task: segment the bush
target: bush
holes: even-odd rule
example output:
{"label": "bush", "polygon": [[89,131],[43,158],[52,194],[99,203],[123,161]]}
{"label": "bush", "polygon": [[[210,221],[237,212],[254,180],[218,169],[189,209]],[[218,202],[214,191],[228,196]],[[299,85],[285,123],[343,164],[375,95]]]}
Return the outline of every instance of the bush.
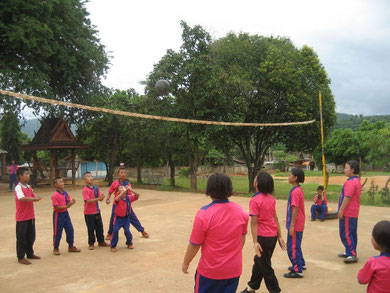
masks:
{"label": "bush", "polygon": [[190,176],[190,172],[189,167],[181,167],[179,171],[178,172],[179,177],[188,177]]}

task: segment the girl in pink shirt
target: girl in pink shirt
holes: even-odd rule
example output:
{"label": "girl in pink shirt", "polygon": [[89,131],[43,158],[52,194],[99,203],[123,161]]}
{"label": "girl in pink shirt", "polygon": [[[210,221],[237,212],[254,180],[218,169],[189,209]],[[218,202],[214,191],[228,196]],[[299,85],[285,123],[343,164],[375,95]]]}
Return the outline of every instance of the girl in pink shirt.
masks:
{"label": "girl in pink shirt", "polygon": [[372,244],[374,248],[381,252],[379,256],[372,257],[368,260],[363,268],[359,271],[358,278],[358,282],[361,284],[369,284],[367,288],[367,292],[370,293],[378,292],[381,293],[390,293],[390,225],[390,221],[379,221],[374,227],[372,233]]}
{"label": "girl in pink shirt", "polygon": [[196,214],[190,239],[182,266],[182,271],[187,275],[190,263],[200,249],[202,255],[199,261],[195,276],[195,293],[209,292],[218,293],[235,293],[239,282],[239,278],[242,272],[242,247],[245,242],[245,236],[247,232],[247,225],[249,217],[240,205],[229,201],[228,197],[232,196],[232,183],[230,179],[227,175],[220,173],[212,175],[207,181],[206,195],[210,195],[212,202],[201,208]]}
{"label": "girl in pink shirt", "polygon": [[272,255],[277,241],[282,249],[286,251],[286,245],[281,235],[281,231],[276,211],[276,202],[273,196],[271,195],[274,191],[274,182],[272,176],[265,172],[260,172],[256,177],[254,181],[254,185],[256,192],[250,201],[249,207],[251,219],[251,230],[255,251],[254,262],[252,270],[252,275],[247,288],[240,293],[254,292],[259,289],[263,278],[269,292],[277,293],[281,291],[278,282],[271,264]]}

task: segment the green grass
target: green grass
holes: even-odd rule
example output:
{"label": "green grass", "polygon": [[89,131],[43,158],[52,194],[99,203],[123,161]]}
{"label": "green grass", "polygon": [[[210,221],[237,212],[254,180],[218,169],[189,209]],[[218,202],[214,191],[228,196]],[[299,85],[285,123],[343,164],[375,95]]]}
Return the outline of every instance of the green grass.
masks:
{"label": "green grass", "polygon": [[[163,191],[193,192],[190,189],[190,182],[189,178],[183,177],[175,177],[176,187],[170,187],[170,180],[165,180],[164,184],[158,187],[157,189]],[[230,176],[233,184],[233,189],[237,196],[251,197],[253,194],[248,192],[248,178],[245,176]],[[290,189],[292,188],[291,184],[279,180],[275,180],[275,191],[274,196],[278,199],[288,199]],[[337,203],[342,186],[340,185],[329,185],[327,191],[327,197],[329,202],[332,202],[333,205]],[[390,204],[386,204],[381,200],[379,192],[376,195],[373,203],[369,200],[367,192],[363,192],[361,196],[361,205],[388,206]],[[305,200],[313,200],[318,184],[316,183],[305,183],[307,184],[302,184]],[[205,193],[207,180],[206,178],[198,178],[198,192]]]}
{"label": "green grass", "polygon": [[[382,176],[390,176],[390,172],[372,171],[363,171],[361,175],[361,176],[365,177]],[[305,171],[305,176],[309,177],[318,176],[323,176],[323,175],[322,171]],[[288,177],[290,173],[288,172],[277,172],[279,173],[274,173],[271,175],[278,177]],[[341,169],[336,172],[338,173],[330,173],[329,175],[330,177],[339,176],[344,176],[344,174],[342,170]]]}

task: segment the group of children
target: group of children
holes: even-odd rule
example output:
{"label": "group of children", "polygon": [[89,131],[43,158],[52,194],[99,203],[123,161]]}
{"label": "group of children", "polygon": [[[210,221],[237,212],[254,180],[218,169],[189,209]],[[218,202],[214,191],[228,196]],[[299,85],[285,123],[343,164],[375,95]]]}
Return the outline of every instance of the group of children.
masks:
{"label": "group of children", "polygon": [[[202,254],[195,275],[195,292],[236,292],[242,270],[242,248],[245,243],[249,218],[251,218],[251,232],[255,253],[252,274],[247,287],[242,292],[254,292],[259,289],[263,278],[269,292],[281,292],[278,281],[270,262],[277,242],[282,250],[286,250],[292,265],[283,276],[287,278],[302,278],[306,266],[301,247],[305,223],[304,193],[300,184],[305,181],[303,169],[293,167],[287,181],[293,186],[288,196],[286,217],[287,245],[283,239],[276,211],[276,201],[272,195],[274,191],[274,182],[272,176],[265,172],[260,172],[253,182],[256,192],[249,202],[249,216],[241,206],[227,199],[234,193],[230,177],[220,173],[212,175],[207,182],[206,195],[211,197],[212,202],[199,210],[196,214],[190,239],[182,265],[182,271],[187,274],[190,263],[200,249]],[[83,176],[86,185],[82,192],[84,203],[84,216],[88,231],[88,249],[93,250],[97,238],[98,245],[103,247],[110,246],[112,252],[116,251],[119,229],[124,228],[127,248],[133,249],[132,235],[129,228],[131,223],[145,238],[149,236],[133,211],[131,203],[138,199],[140,195],[131,188],[131,184],[126,179],[126,169],[119,168],[119,179],[110,186],[106,203],[110,204],[110,197],[114,193],[114,199],[108,234],[104,239],[102,220],[98,202],[105,199],[97,186],[93,185],[93,175],[87,171]],[[355,161],[350,161],[345,164],[344,172],[348,179],[341,191],[338,208],[340,238],[346,251],[338,255],[347,263],[357,262],[357,227],[360,204],[361,185],[359,178],[359,164]],[[20,168],[16,171],[19,182],[15,189],[16,212],[17,255],[20,264],[32,264],[28,259],[41,259],[34,253],[33,246],[35,239],[35,220],[33,203],[43,199],[35,194],[28,184],[30,177],[28,169]],[[374,248],[380,251],[380,255],[369,259],[358,275],[358,283],[369,284],[366,292],[389,292],[390,284],[390,221],[381,221],[374,226],[372,234],[372,243]],[[63,229],[65,229],[69,252],[81,252],[74,244],[74,232],[68,210],[75,202],[64,189],[64,180],[57,176],[53,182],[56,189],[52,196],[53,208],[53,254],[60,255],[59,246]],[[317,211],[321,213],[321,220],[324,220],[327,210],[327,202],[323,187],[319,187],[311,211],[311,219],[315,221]],[[111,239],[110,245],[104,241]]]}
{"label": "group of children", "polygon": [[[82,194],[84,202],[84,217],[88,232],[88,250],[94,250],[96,239],[99,247],[111,247],[111,252],[117,252],[116,248],[118,241],[118,232],[123,227],[126,237],[126,244],[128,249],[133,249],[132,235],[130,231],[130,224],[134,225],[137,230],[141,232],[143,237],[148,238],[149,235],[142,226],[131,207],[131,203],[138,199],[140,195],[131,188],[131,184],[126,179],[126,170],[120,167],[119,174],[119,179],[112,184],[109,189],[109,193],[106,203],[110,204],[110,196],[114,193],[114,199],[109,231],[105,240],[111,240],[110,246],[105,242],[102,218],[98,202],[104,200],[104,196],[96,185],[93,184],[93,175],[89,172],[84,173],[83,178],[86,185],[82,190]],[[20,168],[17,170],[18,184],[15,188],[16,216],[17,257],[19,263],[27,265],[32,263],[27,259],[40,259],[40,257],[34,254],[33,246],[35,239],[35,219],[33,202],[38,202],[43,198],[36,196],[28,183],[30,179],[30,174],[28,168]],[[76,201],[64,189],[65,185],[62,178],[56,177],[52,183],[56,189],[51,197],[53,208],[53,255],[61,255],[59,248],[63,230],[65,230],[68,247],[68,252],[80,252],[81,250],[74,245],[74,230],[68,210]]]}
{"label": "group of children", "polygon": [[[245,236],[247,229],[248,218],[241,206],[229,201],[228,197],[232,195],[232,184],[230,178],[223,174],[215,174],[208,178],[206,194],[211,197],[212,202],[199,210],[195,217],[192,231],[182,266],[182,271],[187,274],[190,263],[200,249],[202,254],[195,275],[195,293],[205,292],[222,293],[236,292],[242,269],[242,254],[241,249],[245,242]],[[307,270],[301,247],[305,222],[304,194],[300,184],[304,182],[304,171],[299,168],[292,168],[287,181],[293,185],[288,198],[286,216],[287,244],[283,241],[279,222],[276,212],[276,201],[272,195],[274,191],[274,184],[272,176],[265,172],[259,172],[254,181],[255,193],[249,202],[249,214],[251,218],[251,232],[255,253],[251,277],[246,288],[241,293],[254,292],[259,289],[263,278],[268,292],[281,292],[277,278],[271,265],[271,259],[277,241],[282,249],[286,250],[292,265],[288,268],[288,272],[283,275],[287,278],[303,278],[303,270]],[[360,203],[361,185],[358,177],[359,171],[359,165],[357,161],[350,161],[345,164],[344,172],[348,179],[344,185],[340,195],[338,213],[340,238],[345,248],[345,252],[338,255],[343,258],[345,263],[353,263],[358,261],[356,250],[357,240],[357,226]],[[372,234],[372,243],[374,248],[380,251],[380,255],[369,259],[358,275],[358,281],[362,284],[369,284],[366,292],[390,292],[390,221],[381,221],[374,226]],[[311,211],[311,219],[315,221],[317,211],[321,213],[320,219],[324,221],[327,210],[327,200],[321,185],[317,191]]]}

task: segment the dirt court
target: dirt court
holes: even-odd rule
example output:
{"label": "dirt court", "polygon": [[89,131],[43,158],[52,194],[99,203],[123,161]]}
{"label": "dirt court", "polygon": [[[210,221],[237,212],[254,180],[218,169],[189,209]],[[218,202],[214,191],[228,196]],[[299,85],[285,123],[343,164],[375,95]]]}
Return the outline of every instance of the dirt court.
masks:
{"label": "dirt court", "polygon": [[[75,245],[82,249],[81,253],[68,253],[64,233],[60,248],[62,253],[59,257],[52,254],[52,211],[50,197],[53,191],[50,187],[42,187],[35,189],[35,194],[43,196],[43,200],[35,204],[37,238],[34,247],[36,254],[41,256],[42,260],[34,260],[32,265],[26,266],[17,263],[15,244],[15,205],[13,193],[9,193],[6,184],[0,184],[0,233],[1,237],[0,258],[0,292],[173,292],[193,292],[194,274],[200,253],[191,264],[189,276],[181,273],[181,265],[191,230],[193,218],[198,209],[210,202],[209,198],[202,194],[168,192],[140,189],[141,198],[132,205],[142,224],[151,235],[150,239],[145,239],[132,227],[135,249],[127,250],[123,233],[119,234],[118,252],[113,253],[107,248],[97,248],[91,251],[87,249],[87,231],[83,215],[83,206],[80,186],[67,188],[71,196],[77,200],[76,204],[69,209],[75,231]],[[306,225],[302,247],[307,266],[303,279],[286,280],[282,275],[290,264],[287,254],[277,247],[273,257],[273,265],[283,292],[360,292],[366,292],[366,286],[359,285],[356,277],[359,270],[370,256],[379,254],[372,247],[370,240],[372,227],[378,221],[384,219],[390,220],[390,208],[362,206],[359,221],[358,233],[359,237],[358,251],[360,260],[357,264],[346,265],[336,255],[343,250],[338,234],[338,220],[309,222],[311,202],[306,202]],[[243,252],[243,273],[240,279],[239,291],[244,288],[250,276],[254,252],[249,234]],[[286,200],[277,200],[277,212],[283,226],[285,223]],[[100,206],[105,227],[107,229],[111,208],[103,202]],[[230,199],[240,204],[248,211],[249,198],[234,197]],[[259,292],[267,292],[263,283]],[[284,240],[287,234],[283,229]],[[102,191],[107,192],[106,186]]]}

